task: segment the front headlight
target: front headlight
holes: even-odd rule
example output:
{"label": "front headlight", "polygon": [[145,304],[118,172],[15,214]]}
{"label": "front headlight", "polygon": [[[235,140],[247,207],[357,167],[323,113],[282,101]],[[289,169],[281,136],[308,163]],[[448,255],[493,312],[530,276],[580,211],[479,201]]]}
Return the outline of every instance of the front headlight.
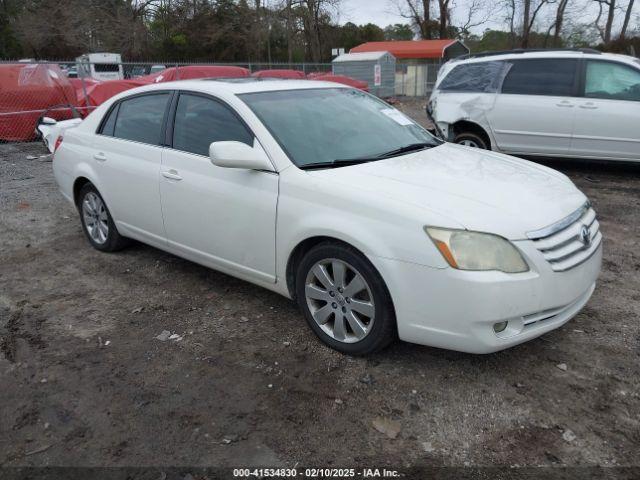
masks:
{"label": "front headlight", "polygon": [[529,270],[528,265],[514,245],[504,238],[496,235],[485,233],[429,227],[425,227],[425,230],[447,262],[451,267],[462,270],[483,271],[496,270],[508,273],[521,273]]}

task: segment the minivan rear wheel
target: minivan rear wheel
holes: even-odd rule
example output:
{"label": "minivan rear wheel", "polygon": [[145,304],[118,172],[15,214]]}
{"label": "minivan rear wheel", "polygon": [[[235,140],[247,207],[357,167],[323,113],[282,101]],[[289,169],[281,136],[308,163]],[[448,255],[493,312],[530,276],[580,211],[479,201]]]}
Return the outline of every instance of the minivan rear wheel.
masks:
{"label": "minivan rear wheel", "polygon": [[461,132],[454,137],[454,143],[474,148],[489,149],[489,147],[486,142],[482,137],[477,134],[470,132]]}

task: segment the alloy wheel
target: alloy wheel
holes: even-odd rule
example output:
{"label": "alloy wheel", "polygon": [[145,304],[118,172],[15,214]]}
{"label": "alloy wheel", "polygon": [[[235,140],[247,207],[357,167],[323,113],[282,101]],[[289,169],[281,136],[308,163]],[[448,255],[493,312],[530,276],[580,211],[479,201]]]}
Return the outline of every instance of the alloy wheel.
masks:
{"label": "alloy wheel", "polygon": [[306,302],[313,318],[323,331],[332,338],[338,341],[346,343],[354,343],[362,340],[369,334],[375,319],[375,306],[370,287],[364,277],[351,265],[344,261],[334,258],[318,261],[308,272],[305,283],[305,292]]}
{"label": "alloy wheel", "polygon": [[107,211],[103,201],[95,192],[88,192],[85,196],[82,203],[82,212],[85,225],[90,238],[96,243],[101,245],[105,243],[109,235],[109,228]]}
{"label": "alloy wheel", "polygon": [[465,139],[458,142],[461,146],[462,145],[474,148],[479,148],[479,145],[474,141],[470,139]]}

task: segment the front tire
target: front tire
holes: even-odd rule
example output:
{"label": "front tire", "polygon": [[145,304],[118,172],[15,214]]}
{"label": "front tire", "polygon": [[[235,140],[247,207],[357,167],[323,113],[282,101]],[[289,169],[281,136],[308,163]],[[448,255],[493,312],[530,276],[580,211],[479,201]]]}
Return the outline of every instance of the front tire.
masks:
{"label": "front tire", "polygon": [[296,295],[298,303],[310,327],[323,342],[335,350],[352,355],[364,355],[381,350],[390,344],[397,336],[395,313],[390,295],[382,278],[373,265],[359,252],[353,248],[343,244],[331,242],[324,242],[314,247],[306,253],[299,264],[296,274]]}
{"label": "front tire", "polygon": [[470,147],[482,149],[486,150],[490,149],[485,139],[481,136],[475,133],[469,132],[461,132],[455,136],[453,143]]}
{"label": "front tire", "polygon": [[126,238],[121,236],[118,231],[107,207],[99,192],[91,183],[87,183],[81,189],[78,195],[77,205],[84,233],[92,246],[98,250],[105,252],[113,252],[124,248],[128,243]]}

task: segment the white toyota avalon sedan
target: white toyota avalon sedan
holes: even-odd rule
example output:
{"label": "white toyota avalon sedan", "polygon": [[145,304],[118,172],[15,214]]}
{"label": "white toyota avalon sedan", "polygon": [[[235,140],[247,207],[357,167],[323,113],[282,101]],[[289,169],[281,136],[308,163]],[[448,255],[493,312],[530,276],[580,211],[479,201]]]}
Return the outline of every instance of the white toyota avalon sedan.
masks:
{"label": "white toyota avalon sedan", "polygon": [[346,354],[365,354],[381,349],[398,337],[404,341],[474,353],[493,352],[532,339],[564,324],[586,304],[594,290],[601,265],[602,236],[590,202],[565,175],[539,165],[500,154],[441,142],[393,107],[366,93],[331,83],[304,81],[231,81],[201,80],[158,84],[127,91],[102,104],[88,118],[57,139],[53,167],[62,194],[77,207],[87,240],[98,250],[112,253],[132,238],[295,299],[314,333],[326,344]]}

